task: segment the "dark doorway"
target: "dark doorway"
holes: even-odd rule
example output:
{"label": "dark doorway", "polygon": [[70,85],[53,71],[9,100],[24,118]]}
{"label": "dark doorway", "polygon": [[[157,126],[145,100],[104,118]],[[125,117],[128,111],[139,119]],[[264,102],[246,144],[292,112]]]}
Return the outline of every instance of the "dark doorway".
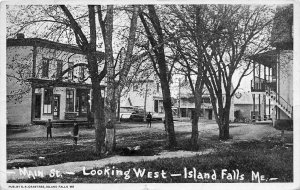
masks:
{"label": "dark doorway", "polygon": [[34,119],[40,119],[41,117],[41,94],[35,94],[35,98],[34,113]]}
{"label": "dark doorway", "polygon": [[54,95],[53,104],[53,119],[55,120],[59,120],[60,110],[60,95]]}
{"label": "dark doorway", "polygon": [[181,108],[181,117],[187,117],[187,112],[186,108]]}
{"label": "dark doorway", "polygon": [[208,119],[211,120],[212,120],[212,110],[207,110],[209,111],[208,115]]}

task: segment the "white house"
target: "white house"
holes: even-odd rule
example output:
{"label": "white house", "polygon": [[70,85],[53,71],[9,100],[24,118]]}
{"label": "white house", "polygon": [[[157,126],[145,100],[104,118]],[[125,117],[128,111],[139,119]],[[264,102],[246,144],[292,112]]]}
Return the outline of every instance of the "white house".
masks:
{"label": "white house", "polygon": [[[251,82],[251,88],[254,101],[256,96],[259,96],[259,101],[253,102],[254,105],[258,105],[258,109],[253,112],[258,111],[258,113],[254,119],[259,120],[266,117],[266,104],[271,104],[271,101],[276,107],[276,120],[280,120],[293,121],[293,5],[281,5],[283,6],[278,6],[274,21],[271,38],[271,44],[275,49],[270,51],[264,52],[260,54],[252,56],[253,62],[254,60],[253,66],[256,70],[253,74],[253,79]],[[253,106],[254,109],[257,107]]]}

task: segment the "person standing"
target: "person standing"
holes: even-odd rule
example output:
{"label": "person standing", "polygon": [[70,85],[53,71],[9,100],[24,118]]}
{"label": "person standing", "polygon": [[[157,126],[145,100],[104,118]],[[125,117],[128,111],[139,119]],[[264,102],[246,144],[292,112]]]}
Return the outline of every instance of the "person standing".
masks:
{"label": "person standing", "polygon": [[73,130],[73,140],[75,145],[77,145],[77,143],[79,135],[79,126],[77,122],[75,120]]}
{"label": "person standing", "polygon": [[146,120],[147,122],[147,127],[151,128],[151,124],[152,116],[150,112],[147,114]]}
{"label": "person standing", "polygon": [[52,137],[52,124],[51,119],[48,119],[48,122],[46,123],[47,133],[47,139],[48,141],[48,137],[49,135],[51,139]]}

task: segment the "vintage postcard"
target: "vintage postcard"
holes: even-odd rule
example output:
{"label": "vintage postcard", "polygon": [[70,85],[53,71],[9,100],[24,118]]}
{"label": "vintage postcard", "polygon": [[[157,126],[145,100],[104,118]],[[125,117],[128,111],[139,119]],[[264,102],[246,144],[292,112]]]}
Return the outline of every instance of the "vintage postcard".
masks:
{"label": "vintage postcard", "polygon": [[85,187],[96,189],[102,188],[125,189],[251,189],[300,189],[299,172],[299,99],[299,63],[299,45],[293,41],[299,41],[299,1],[205,1],[201,2],[189,1],[134,1],[130,2],[114,1],[73,1],[1,1],[1,8],[1,101],[1,119],[3,128],[1,134],[1,189],[81,189]]}

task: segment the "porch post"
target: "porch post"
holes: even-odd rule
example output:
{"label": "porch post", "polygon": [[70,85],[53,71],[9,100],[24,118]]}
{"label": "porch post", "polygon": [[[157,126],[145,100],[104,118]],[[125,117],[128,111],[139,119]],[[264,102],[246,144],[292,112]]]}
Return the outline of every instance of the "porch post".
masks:
{"label": "porch post", "polygon": [[259,78],[259,89],[260,91],[262,87],[261,82],[261,65],[260,62],[258,66],[259,66],[258,70],[259,68],[259,74],[258,72],[259,76],[258,75]]}
{"label": "porch post", "polygon": [[259,98],[258,102],[259,100],[258,105],[258,119],[260,122],[261,118],[261,95],[260,92],[258,98]]}
{"label": "porch post", "polygon": [[[279,99],[280,91],[280,87],[279,89],[280,83],[280,70],[279,72],[280,66],[280,53],[278,49],[277,51],[276,67],[276,78],[275,76],[276,80],[276,100],[279,105],[280,103]],[[279,111],[278,106],[276,106],[276,120],[279,119],[280,115],[279,117],[280,114],[278,113]]]}
{"label": "porch post", "polygon": [[264,120],[267,120],[266,109],[266,83],[267,83],[266,79],[267,81],[266,76],[266,66],[264,66],[264,92],[263,96],[264,106]]}
{"label": "porch post", "polygon": [[[32,90],[31,110],[31,121],[32,123],[35,118],[35,98],[36,100],[35,95],[35,86],[32,82],[31,86]],[[33,47],[32,64],[33,62],[32,69],[32,74],[31,72],[32,78],[34,78],[36,77],[36,63],[37,51],[37,47],[35,43]]]}
{"label": "porch post", "polygon": [[73,97],[74,95],[73,107],[73,109],[74,107],[73,112],[76,112],[76,108],[77,98],[76,100],[77,94],[77,88],[74,88],[74,93]]}
{"label": "porch post", "polygon": [[32,90],[31,93],[32,93],[31,108],[31,124],[35,118],[35,110],[36,112],[35,108],[35,104],[36,100],[34,99],[36,99],[35,94],[35,87],[33,83],[31,86]]}
{"label": "porch post", "polygon": [[256,121],[255,108],[255,94],[252,94],[253,100],[253,110],[252,121],[256,122],[254,121]]}
{"label": "porch post", "polygon": [[255,78],[255,61],[253,61],[253,90],[255,90],[255,81],[256,83]]}
{"label": "porch post", "polygon": [[[270,86],[268,91],[270,95],[270,89],[272,85],[271,71],[271,67],[270,66],[268,70],[269,71],[269,75],[268,79],[269,77],[269,82]],[[271,117],[271,109],[270,104],[271,106],[271,101],[269,97],[269,120]]]}

